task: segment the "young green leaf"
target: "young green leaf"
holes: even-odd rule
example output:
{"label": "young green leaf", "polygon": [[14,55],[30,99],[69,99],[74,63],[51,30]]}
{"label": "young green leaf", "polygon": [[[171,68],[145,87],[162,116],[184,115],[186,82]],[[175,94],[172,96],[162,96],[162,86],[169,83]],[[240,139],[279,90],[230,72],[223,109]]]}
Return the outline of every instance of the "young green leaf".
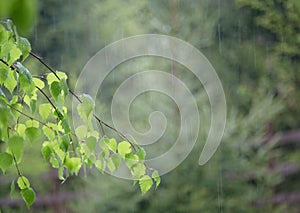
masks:
{"label": "young green leaf", "polygon": [[108,157],[109,155],[109,149],[107,145],[107,144],[109,141],[109,139],[105,137],[104,137],[99,141],[99,145],[103,152],[104,156],[104,157]]}
{"label": "young green leaf", "polygon": [[28,56],[31,50],[31,46],[29,42],[26,38],[22,37],[19,37],[19,39],[17,45],[20,50],[21,50],[23,57],[22,61],[24,61]]}
{"label": "young green leaf", "polygon": [[59,94],[60,96],[61,91],[61,87],[59,82],[55,81],[50,85],[50,92],[52,96],[57,102],[58,99]]}
{"label": "young green leaf", "polygon": [[115,139],[114,138],[110,138],[112,139],[105,140],[105,142],[109,149],[113,151],[114,152],[116,152],[117,147],[117,143]]}
{"label": "young green leaf", "polygon": [[22,189],[21,191],[21,195],[26,204],[29,209],[30,207],[33,203],[35,199],[35,193],[32,188],[25,188],[27,189]]}
{"label": "young green leaf", "polygon": [[19,59],[22,54],[21,50],[14,45],[12,46],[11,46],[9,54],[9,60],[6,62],[10,65],[12,65],[15,61]]}
{"label": "young green leaf", "polygon": [[118,154],[114,154],[114,156],[113,154],[111,158],[114,164],[116,169],[118,169],[121,162],[121,158]]}
{"label": "young green leaf", "polygon": [[46,120],[48,118],[52,111],[52,107],[50,103],[44,103],[46,104],[41,104],[39,107],[39,113],[43,120]]}
{"label": "young green leaf", "polygon": [[49,142],[45,142],[44,141],[43,146],[41,150],[43,156],[48,162],[51,155],[52,151],[50,147],[49,146]]}
{"label": "young green leaf", "polygon": [[82,126],[77,127],[75,131],[75,133],[79,141],[80,139],[80,141],[83,140],[87,135],[87,131],[88,133],[87,127],[84,125],[80,125]]}
{"label": "young green leaf", "polygon": [[64,92],[64,96],[68,95],[69,91],[69,89],[65,78],[62,78],[60,81],[60,85],[62,89]]}
{"label": "young green leaf", "polygon": [[91,98],[92,97],[86,94],[83,94],[82,101],[82,103],[77,106],[78,113],[81,118],[86,124],[90,124],[90,121],[92,117],[93,110],[95,105],[94,100]]}
{"label": "young green leaf", "polygon": [[130,169],[135,165],[138,163],[139,163],[139,157],[135,154],[129,153],[125,155],[125,162],[128,168]]}
{"label": "young green leaf", "polygon": [[45,136],[51,141],[53,141],[55,138],[55,130],[54,132],[53,128],[50,128],[46,126],[43,126],[42,129]]}
{"label": "young green leaf", "polygon": [[139,184],[142,194],[144,194],[152,187],[153,183],[152,179],[147,175],[144,175],[143,177],[139,179]]}
{"label": "young green leaf", "polygon": [[116,170],[116,167],[112,159],[113,158],[109,158],[107,161],[107,166],[110,171],[113,172]]}
{"label": "young green leaf", "polygon": [[90,151],[90,152],[94,152],[94,151],[96,147],[97,139],[95,137],[91,136],[86,139],[86,144]]}
{"label": "young green leaf", "polygon": [[103,158],[101,158],[95,161],[95,166],[102,174],[104,172],[105,166],[105,162]]}
{"label": "young green leaf", "polygon": [[28,69],[25,67],[19,62],[17,62],[16,65],[17,69],[18,68],[20,76],[20,80],[21,88],[25,87],[33,83],[32,77]]}
{"label": "young green leaf", "polygon": [[64,117],[61,121],[61,125],[64,130],[66,134],[70,133],[71,130],[70,129],[69,121],[67,117]]}
{"label": "young green leaf", "polygon": [[156,184],[155,188],[157,188],[159,185],[161,181],[161,179],[158,173],[159,172],[155,170],[152,174],[152,178],[155,180]]}
{"label": "young green leaf", "polygon": [[67,77],[66,73],[57,71],[56,74],[59,78],[56,77],[54,73],[49,73],[46,78],[47,80],[48,85],[51,85],[54,81],[59,82],[60,80],[58,79],[62,79],[64,79],[62,78],[67,79]]}
{"label": "young green leaf", "polygon": [[3,173],[5,173],[8,167],[12,165],[13,163],[13,157],[9,154],[5,152],[4,153],[0,153],[0,167]]}
{"label": "young green leaf", "polygon": [[18,83],[16,79],[18,78],[15,75],[17,74],[13,71],[9,71],[8,73],[8,77],[4,83],[4,86],[8,89],[11,94],[13,93],[14,89],[17,85]]}
{"label": "young green leaf", "polygon": [[146,154],[145,150],[141,147],[140,146],[137,148],[137,152],[136,153],[140,160],[144,160],[146,155]]}
{"label": "young green leaf", "polygon": [[74,158],[66,158],[65,163],[64,163],[71,173],[73,173],[78,174],[79,170],[81,167],[82,166],[81,159],[76,157],[72,157]]}
{"label": "young green leaf", "polygon": [[50,161],[49,161],[51,164],[53,168],[59,168],[59,163],[57,159],[52,155],[50,157]]}
{"label": "young green leaf", "polygon": [[131,153],[131,145],[130,143],[126,141],[123,141],[119,143],[118,146],[118,153],[123,157],[125,157],[126,154]]}
{"label": "young green leaf", "polygon": [[139,179],[143,176],[144,176],[146,172],[146,168],[144,164],[140,163],[136,164],[135,166],[133,166],[131,171],[134,179]]}
{"label": "young green leaf", "polygon": [[12,197],[15,191],[15,181],[14,179],[11,183],[10,190],[10,196]]}
{"label": "young green leaf", "polygon": [[28,188],[30,187],[30,183],[28,179],[24,176],[20,176],[17,181],[17,183],[19,187],[21,190],[24,189]]}
{"label": "young green leaf", "polygon": [[35,85],[36,86],[40,89],[43,89],[45,85],[43,81],[37,78],[33,78],[33,81]]}
{"label": "young green leaf", "polygon": [[40,135],[40,129],[35,127],[28,127],[27,129],[26,127],[25,134],[26,136],[30,142],[34,142]]}
{"label": "young green leaf", "polygon": [[8,146],[10,150],[16,158],[17,159],[19,159],[21,156],[23,152],[23,138],[16,136],[12,136],[14,137],[9,138],[8,142]]}

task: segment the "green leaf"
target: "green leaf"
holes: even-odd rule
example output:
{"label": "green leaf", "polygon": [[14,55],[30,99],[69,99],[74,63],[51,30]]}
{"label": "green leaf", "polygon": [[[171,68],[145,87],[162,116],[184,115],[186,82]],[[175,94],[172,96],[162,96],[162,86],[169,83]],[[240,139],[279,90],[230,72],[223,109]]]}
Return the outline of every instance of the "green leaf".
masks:
{"label": "green leaf", "polygon": [[66,134],[61,137],[61,142],[60,147],[64,152],[68,151],[69,146],[70,142],[70,140],[69,135]]}
{"label": "green leaf", "polygon": [[21,156],[23,152],[23,138],[16,136],[12,136],[14,137],[9,138],[8,142],[8,146],[10,150],[16,158],[16,159],[20,159]]}
{"label": "green leaf", "polygon": [[55,138],[55,133],[53,129],[53,128],[50,127],[50,128],[46,126],[43,126],[42,129],[45,136],[51,141],[53,141]]}
{"label": "green leaf", "polygon": [[25,134],[26,126],[27,125],[23,124],[20,123],[16,125],[15,128],[15,129],[19,136],[20,136],[24,138],[25,138]]}
{"label": "green leaf", "polygon": [[45,159],[45,160],[49,161],[49,159],[52,153],[52,151],[48,144],[49,144],[49,142],[45,142],[44,141],[43,146],[41,150],[42,154]]}
{"label": "green leaf", "polygon": [[59,168],[59,163],[57,159],[52,155],[50,157],[50,162],[53,168]]}
{"label": "green leaf", "polygon": [[82,125],[78,127],[77,127],[75,131],[75,133],[79,141],[83,140],[86,136],[88,131],[86,126]]}
{"label": "green leaf", "polygon": [[146,153],[144,149],[142,147],[138,146],[137,151],[136,153],[140,160],[144,160],[146,155]]}
{"label": "green leaf", "polygon": [[114,156],[113,154],[111,158],[114,164],[116,169],[118,169],[121,162],[121,158],[118,154],[114,154]]}
{"label": "green leaf", "polygon": [[4,85],[9,91],[12,95],[14,89],[17,85],[16,75],[14,71],[9,71],[8,74],[8,78],[5,80]]}
{"label": "green leaf", "polygon": [[57,71],[56,73],[60,79],[67,79],[68,77],[66,73],[61,71]]}
{"label": "green leaf", "polygon": [[72,157],[74,158],[66,158],[65,163],[66,167],[68,168],[71,173],[79,174],[78,173],[82,165],[81,159],[76,157]]}
{"label": "green leaf", "polygon": [[125,162],[128,168],[131,169],[132,169],[132,167],[138,163],[139,163],[139,157],[135,154],[129,153],[125,155]]}
{"label": "green leaf", "polygon": [[70,127],[69,122],[67,117],[63,118],[61,121],[61,125],[64,130],[66,134],[70,133]]}
{"label": "green leaf", "polygon": [[30,108],[32,113],[34,113],[36,110],[36,100],[34,99],[33,98],[30,102]]}
{"label": "green leaf", "polygon": [[116,170],[116,167],[112,159],[113,158],[109,158],[107,161],[107,166],[110,171],[113,172]]}
{"label": "green leaf", "polygon": [[15,181],[14,179],[11,183],[10,190],[10,196],[12,197],[15,191]]}
{"label": "green leaf", "polygon": [[22,111],[22,105],[18,103],[14,103],[10,105],[14,108],[14,109],[12,110],[11,109],[11,114],[12,114],[14,119],[17,120],[19,118],[20,114],[19,112],[15,110],[14,110],[15,109],[19,110],[20,111]]}
{"label": "green leaf", "polygon": [[21,191],[21,195],[26,204],[28,208],[32,205],[35,199],[35,193],[32,188],[25,188],[27,189],[22,189]]}
{"label": "green leaf", "polygon": [[52,111],[52,107],[50,103],[44,103],[46,104],[41,104],[39,107],[39,113],[42,118],[44,121],[48,118]]}
{"label": "green leaf", "polygon": [[95,162],[95,166],[99,171],[103,173],[105,168],[105,163],[104,159],[101,158],[101,159],[96,160]]}
{"label": "green leaf", "polygon": [[123,157],[125,157],[126,154],[131,153],[131,145],[130,143],[126,141],[123,141],[119,143],[118,146],[118,153]]}
{"label": "green leaf", "polygon": [[32,119],[28,120],[25,122],[26,127],[34,127],[39,128],[39,122],[35,120],[30,120]]}
{"label": "green leaf", "polygon": [[5,153],[0,153],[0,167],[3,173],[5,173],[8,167],[12,165],[13,163],[13,158],[9,153],[3,152]]}
{"label": "green leaf", "polygon": [[32,77],[30,73],[27,68],[23,66],[20,62],[17,62],[16,65],[17,69],[18,68],[20,76],[20,80],[21,88],[23,88],[33,83]]}
{"label": "green leaf", "polygon": [[143,194],[147,192],[152,187],[153,183],[152,179],[147,175],[144,175],[141,179],[140,177],[139,184],[141,191]]}
{"label": "green leaf", "polygon": [[55,81],[59,82],[59,81],[56,76],[52,73],[49,73],[46,78],[47,80],[47,82],[49,86]]}
{"label": "green leaf", "polygon": [[56,77],[54,73],[51,73],[47,75],[47,81],[48,85],[51,85],[54,81],[59,82],[60,80],[58,79],[68,79],[67,78],[67,77],[66,73],[57,71],[56,74],[59,78]]}
{"label": "green leaf", "polygon": [[65,78],[63,78],[60,80],[60,84],[61,88],[64,92],[65,97],[67,94],[68,96],[69,90],[69,89]]}
{"label": "green leaf", "polygon": [[23,57],[22,61],[24,61],[28,56],[31,50],[31,46],[29,41],[25,38],[23,37],[19,37],[19,39],[17,45],[18,47],[21,51],[23,55]]}
{"label": "green leaf", "polygon": [[93,110],[95,105],[94,100],[91,98],[92,97],[86,94],[83,94],[82,101],[77,107],[78,113],[81,118],[86,124],[90,124],[91,119],[93,114]]}
{"label": "green leaf", "polygon": [[55,81],[50,85],[50,92],[53,98],[57,101],[58,99],[58,97],[61,93],[61,87],[59,82]]}
{"label": "green leaf", "polygon": [[97,139],[95,137],[91,136],[86,139],[86,144],[90,151],[93,152],[94,152],[94,151],[96,147]]}
{"label": "green leaf", "polygon": [[7,63],[10,65],[12,65],[15,61],[19,59],[22,54],[21,50],[14,45],[14,46],[11,47],[9,54],[9,59]]}
{"label": "green leaf", "polygon": [[35,85],[36,86],[40,89],[43,89],[45,85],[43,81],[37,78],[33,78],[33,81]]}
{"label": "green leaf", "polygon": [[6,64],[2,63],[0,63],[0,84],[2,84],[8,77],[8,73],[10,70],[10,69]]}
{"label": "green leaf", "polygon": [[30,142],[34,142],[40,135],[40,129],[35,127],[28,127],[27,129],[26,127],[25,134],[26,136]]}
{"label": "green leaf", "polygon": [[109,140],[108,138],[104,137],[99,141],[99,145],[100,147],[103,151],[105,157],[108,157],[109,155],[109,149],[107,145],[107,144]]}
{"label": "green leaf", "polygon": [[20,176],[17,181],[17,183],[19,187],[21,190],[24,189],[28,188],[30,187],[30,183],[28,179],[24,176]]}
{"label": "green leaf", "polygon": [[113,151],[114,152],[116,152],[117,147],[117,143],[115,139],[114,138],[110,138],[112,139],[105,140],[105,142],[109,149]]}
{"label": "green leaf", "polygon": [[135,166],[133,166],[131,171],[134,179],[139,179],[143,176],[144,176],[146,172],[146,168],[144,164],[140,163],[136,164]]}
{"label": "green leaf", "polygon": [[156,183],[156,187],[155,187],[156,189],[159,185],[161,181],[161,179],[158,173],[159,172],[155,170],[152,174],[152,178],[154,179]]}

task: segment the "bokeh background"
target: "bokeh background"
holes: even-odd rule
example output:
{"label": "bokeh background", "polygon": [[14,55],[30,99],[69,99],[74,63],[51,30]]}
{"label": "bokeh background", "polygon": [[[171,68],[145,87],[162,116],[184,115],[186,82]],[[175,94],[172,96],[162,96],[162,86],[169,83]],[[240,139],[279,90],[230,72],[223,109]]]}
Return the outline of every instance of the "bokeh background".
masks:
{"label": "bokeh background", "polygon": [[[163,212],[290,212],[299,212],[300,206],[300,66],[300,1],[296,0],[166,0],[123,0],[64,0],[0,0],[0,18],[11,18],[17,26],[20,34],[29,38],[34,52],[43,57],[46,62],[56,69],[68,72],[71,87],[75,85],[80,72],[90,57],[106,45],[123,38],[140,34],[153,33],[175,36],[188,42],[204,53],[216,70],[222,82],[226,96],[228,113],[225,133],[220,147],[211,160],[204,166],[198,166],[198,159],[208,133],[210,122],[210,105],[204,89],[200,82],[182,66],[171,61],[153,57],[134,59],[124,63],[111,72],[100,89],[96,102],[96,111],[106,122],[111,123],[110,106],[114,92],[124,80],[130,76],[143,70],[156,69],[171,73],[184,81],[195,97],[200,111],[201,124],[198,140],[193,150],[183,163],[174,170],[163,176],[161,185],[144,195],[131,182],[91,170],[87,174],[69,178],[65,183],[61,184],[57,177],[57,171],[53,170],[43,159],[40,153],[41,144],[35,144],[28,147],[24,156],[22,168],[24,174],[30,178],[37,195],[36,203],[28,210],[23,202],[17,194],[9,196],[10,182],[15,175],[11,169],[6,176],[0,175],[0,211],[5,212]],[[154,144],[145,148],[149,158],[162,154],[170,148],[177,137],[180,118],[176,104],[167,96],[153,92],[147,92],[136,99],[132,104],[130,111],[131,122],[136,129],[142,132],[149,129],[148,115],[155,110],[163,111],[168,120],[167,130],[161,139]],[[29,58],[25,63],[34,74],[46,72],[37,62]]]}

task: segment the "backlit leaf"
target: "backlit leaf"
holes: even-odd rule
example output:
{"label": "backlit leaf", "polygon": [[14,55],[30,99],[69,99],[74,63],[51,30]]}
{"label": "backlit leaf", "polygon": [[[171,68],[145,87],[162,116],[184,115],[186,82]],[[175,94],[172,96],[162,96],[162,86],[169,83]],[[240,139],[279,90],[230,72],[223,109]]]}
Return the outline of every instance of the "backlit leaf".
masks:
{"label": "backlit leaf", "polygon": [[140,188],[142,193],[144,194],[145,193],[152,187],[153,183],[152,179],[147,175],[144,175],[141,179],[140,177],[139,184]]}
{"label": "backlit leaf", "polygon": [[14,89],[17,85],[17,82],[14,71],[9,71],[8,74],[8,79],[4,82],[4,86],[8,89],[10,93],[12,93]]}
{"label": "backlit leaf", "polygon": [[158,173],[159,172],[155,170],[152,174],[152,178],[154,179],[156,183],[156,187],[155,187],[156,189],[159,185],[161,181],[161,179]]}
{"label": "backlit leaf", "polygon": [[90,151],[93,152],[94,152],[96,146],[97,140],[95,137],[91,136],[86,139],[86,144]]}
{"label": "backlit leaf", "polygon": [[24,189],[28,188],[30,187],[30,183],[28,179],[24,176],[22,176],[18,178],[17,183],[18,185],[21,190]]}
{"label": "backlit leaf", "polygon": [[43,120],[46,120],[52,112],[52,107],[50,103],[44,103],[46,104],[41,104],[39,107],[39,113]]}
{"label": "backlit leaf", "polygon": [[26,204],[28,208],[32,205],[35,199],[35,193],[32,188],[25,188],[27,189],[22,189],[21,191],[21,195]]}
{"label": "backlit leaf", "polygon": [[40,89],[43,89],[45,85],[43,81],[37,78],[33,78],[33,81],[35,85],[36,86]]}
{"label": "backlit leaf", "polygon": [[18,44],[17,42],[18,47],[21,51],[23,55],[23,57],[22,61],[24,61],[28,56],[31,50],[31,46],[29,42],[26,38],[22,37],[19,37]]}
{"label": "backlit leaf", "polygon": [[114,138],[110,138],[112,139],[105,140],[105,142],[109,149],[113,151],[114,152],[116,152],[117,147],[117,143],[115,139]]}
{"label": "backlit leaf", "polygon": [[40,129],[35,127],[29,127],[27,128],[26,128],[25,132],[26,136],[30,142],[34,142],[40,135]]}
{"label": "backlit leaf", "polygon": [[131,145],[130,143],[126,141],[123,141],[119,143],[118,146],[118,153],[123,157],[125,157],[126,154],[131,153]]}
{"label": "backlit leaf", "polygon": [[55,100],[58,100],[58,96],[60,95],[61,91],[61,87],[59,83],[60,82],[54,81],[50,86],[50,92],[52,96]]}
{"label": "backlit leaf", "polygon": [[77,157],[72,157],[74,158],[66,158],[65,163],[66,167],[68,168],[71,173],[73,173],[78,174],[80,167],[81,169],[82,162],[81,164],[81,159]]}
{"label": "backlit leaf", "polygon": [[3,152],[5,153],[0,153],[0,167],[3,173],[5,173],[8,167],[12,165],[13,163],[13,158],[9,153]]}
{"label": "backlit leaf", "polygon": [[82,125],[78,127],[77,127],[75,131],[76,137],[77,135],[78,140],[81,140],[85,138],[87,134],[87,127],[83,125]]}
{"label": "backlit leaf", "polygon": [[95,105],[94,100],[91,98],[92,97],[86,94],[83,94],[82,101],[77,107],[78,113],[82,120],[87,124],[89,124],[92,117],[93,110]]}
{"label": "backlit leaf", "polygon": [[14,137],[9,138],[8,142],[8,146],[10,150],[16,158],[17,159],[19,159],[21,156],[23,152],[23,138],[16,136],[12,136]]}

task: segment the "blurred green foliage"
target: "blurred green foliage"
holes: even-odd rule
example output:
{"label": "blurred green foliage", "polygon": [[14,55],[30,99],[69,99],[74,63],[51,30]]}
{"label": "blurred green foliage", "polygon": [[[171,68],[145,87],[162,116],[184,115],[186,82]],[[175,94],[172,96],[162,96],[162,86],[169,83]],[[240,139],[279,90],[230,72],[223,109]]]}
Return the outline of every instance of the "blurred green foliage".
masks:
{"label": "blurred green foliage", "polygon": [[0,18],[9,18],[13,20],[17,27],[19,32],[23,35],[28,33],[32,27],[38,14],[38,1],[36,0],[0,0]]}

